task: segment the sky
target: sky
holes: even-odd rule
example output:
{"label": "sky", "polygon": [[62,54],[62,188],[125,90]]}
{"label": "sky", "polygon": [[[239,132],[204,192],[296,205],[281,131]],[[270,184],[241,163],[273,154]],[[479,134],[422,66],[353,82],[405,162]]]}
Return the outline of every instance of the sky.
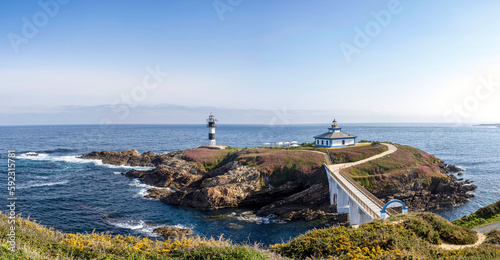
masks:
{"label": "sky", "polygon": [[61,0],[19,1],[0,0],[0,125],[61,124],[186,124],[203,123],[210,112],[214,113],[221,123],[294,124],[329,123],[333,118],[346,123],[392,123],[397,122],[470,124],[475,123],[500,123],[500,24],[498,20],[500,1],[438,1],[284,0],[151,0],[145,1]]}

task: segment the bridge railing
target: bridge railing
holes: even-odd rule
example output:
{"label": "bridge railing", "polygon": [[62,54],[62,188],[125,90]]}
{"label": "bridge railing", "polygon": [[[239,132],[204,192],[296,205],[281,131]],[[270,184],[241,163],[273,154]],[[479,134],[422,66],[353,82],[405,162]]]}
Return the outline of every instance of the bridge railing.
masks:
{"label": "bridge railing", "polygon": [[[361,192],[371,200],[382,209],[384,207],[385,203],[383,202],[362,186],[345,173],[342,168],[339,170],[339,174],[347,180],[350,184],[354,186]],[[399,214],[395,210],[388,208],[386,210],[389,215],[395,215]],[[378,212],[377,216],[379,216],[380,212]]]}
{"label": "bridge railing", "polygon": [[[374,211],[363,201],[352,191],[346,187],[344,183],[334,174],[330,175],[336,180],[338,184],[342,186],[342,187],[350,196],[352,198],[374,219],[379,219],[380,217],[380,212],[378,212],[378,213]],[[352,184],[353,183],[349,180],[353,180],[351,178],[347,176],[349,178],[345,178],[345,176],[341,174],[348,182]]]}

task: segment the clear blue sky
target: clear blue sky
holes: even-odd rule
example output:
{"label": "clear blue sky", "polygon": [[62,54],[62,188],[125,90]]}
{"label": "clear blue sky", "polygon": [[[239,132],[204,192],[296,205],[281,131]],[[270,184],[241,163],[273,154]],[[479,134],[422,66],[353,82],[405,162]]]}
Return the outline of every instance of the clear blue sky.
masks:
{"label": "clear blue sky", "polygon": [[[49,6],[45,8],[36,1],[16,1],[0,0],[0,74],[2,97],[0,108],[0,124],[33,124],[98,123],[103,120],[119,123],[196,123],[202,121],[211,110],[216,111],[219,118],[228,123],[272,123],[279,118],[278,123],[328,123],[335,117],[343,122],[500,122],[500,79],[500,24],[498,20],[500,1],[407,1],[258,0],[233,1],[164,1],[157,0],[141,1],[73,1],[40,0]],[[146,68],[158,69],[166,74],[156,88],[146,89],[142,82],[144,77],[149,77],[149,83],[155,83]],[[378,21],[374,14],[390,13],[390,20]],[[356,44],[360,31],[366,35],[364,44]],[[358,51],[346,55],[342,46],[350,46]],[[477,87],[490,76],[490,87]],[[28,27],[37,29],[35,35]]]}

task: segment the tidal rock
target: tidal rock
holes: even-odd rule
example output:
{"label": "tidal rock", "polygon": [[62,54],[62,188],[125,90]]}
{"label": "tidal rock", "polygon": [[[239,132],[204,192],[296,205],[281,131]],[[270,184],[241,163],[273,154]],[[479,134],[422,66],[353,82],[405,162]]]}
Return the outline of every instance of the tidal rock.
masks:
{"label": "tidal rock", "polygon": [[169,238],[179,237],[184,236],[193,232],[192,230],[187,228],[183,228],[168,226],[163,226],[153,230],[153,232],[162,236],[162,237]]}
{"label": "tidal rock", "polygon": [[450,164],[446,164],[444,161],[440,160],[439,161],[437,164],[438,167],[440,168],[441,172],[447,174],[452,173],[456,173],[464,170],[454,165]]}
{"label": "tidal rock", "polygon": [[119,166],[138,166],[153,167],[164,163],[162,162],[167,159],[174,154],[164,155],[158,155],[151,152],[146,152],[141,154],[135,149],[118,152],[103,151],[99,152],[93,152],[82,155],[80,158],[89,159],[97,159],[101,160],[105,164],[109,164]]}
{"label": "tidal rock", "polygon": [[141,171],[133,169],[127,172],[125,176],[139,179],[146,184],[158,187],[169,187],[173,189],[179,189],[186,188],[195,182],[202,179],[203,175],[197,173],[196,168],[193,164],[177,158],[173,158],[168,161],[169,164],[162,164],[151,170]]}
{"label": "tidal rock", "polygon": [[148,192],[145,197],[147,198],[158,199],[158,200],[169,195],[175,191],[171,189],[162,189],[156,188],[152,188],[147,191]]}

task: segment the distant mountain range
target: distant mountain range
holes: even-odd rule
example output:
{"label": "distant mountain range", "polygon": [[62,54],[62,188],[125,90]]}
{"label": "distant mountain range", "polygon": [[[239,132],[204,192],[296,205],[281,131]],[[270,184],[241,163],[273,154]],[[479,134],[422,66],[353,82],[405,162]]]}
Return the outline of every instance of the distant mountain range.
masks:
{"label": "distant mountain range", "polygon": [[495,127],[499,127],[500,129],[500,124],[479,124],[474,126],[482,126]]}

